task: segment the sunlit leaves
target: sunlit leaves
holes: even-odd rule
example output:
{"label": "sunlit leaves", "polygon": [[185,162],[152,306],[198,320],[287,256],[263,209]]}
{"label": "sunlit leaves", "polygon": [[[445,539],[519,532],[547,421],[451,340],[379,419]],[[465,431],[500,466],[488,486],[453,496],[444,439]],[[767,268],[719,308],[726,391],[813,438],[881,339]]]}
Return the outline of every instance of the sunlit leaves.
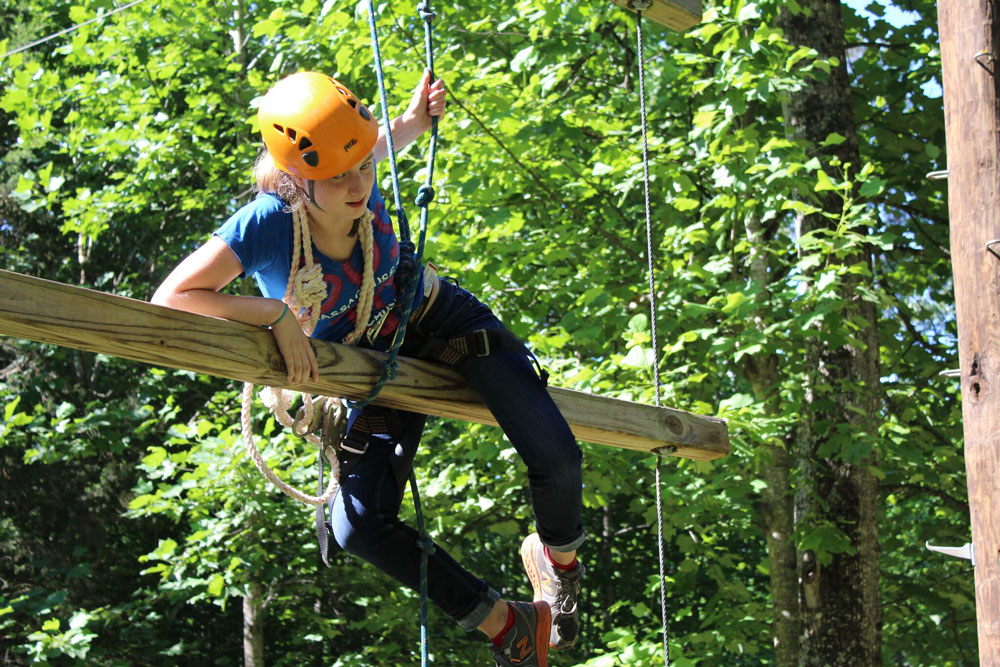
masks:
{"label": "sunlit leaves", "polygon": [[[888,594],[911,604],[887,606],[887,646],[907,659],[944,664],[945,642],[910,649],[961,628],[971,608],[967,589],[948,599],[926,592],[939,574],[915,550],[929,534],[960,540],[967,523],[950,500],[963,498],[956,386],[935,373],[955,363],[943,190],[922,178],[944,164],[942,114],[931,87],[939,69],[932,2],[920,2],[917,23],[899,29],[845,10],[862,166],[833,164],[815,154],[856,138],[832,134],[814,146],[791,138],[782,116],[787,94],[836,66],[812,48],[790,47],[772,21],[779,8],[798,12],[797,2],[710,2],[701,25],[684,35],[658,31],[646,46],[655,312],[650,320],[633,18],[610,3],[543,3],[527,0],[506,8],[480,3],[438,6],[436,70],[452,91],[437,162],[428,256],[491,306],[535,350],[557,385],[713,414],[729,419],[734,453],[716,462],[667,461],[663,470],[672,664],[762,664],[770,655],[767,566],[760,526],[761,467],[767,447],[786,446],[808,409],[803,394],[806,343],[854,344],[863,326],[839,288],[861,275],[867,282],[851,297],[878,302],[885,399],[878,443],[887,498],[882,560]],[[153,11],[125,11],[69,36],[43,57],[33,52],[3,58],[3,105],[28,161],[10,178],[18,211],[50,217],[36,243],[75,249],[59,260],[62,276],[141,297],[249,194],[249,169],[256,151],[253,99],[281,76],[297,69],[325,70],[347,81],[380,115],[363,5],[330,0],[297,5],[265,3],[242,15],[233,4],[163,2]],[[342,645],[345,664],[401,664],[414,656],[415,642],[384,640],[414,635],[415,599],[355,560],[338,556],[331,576],[314,575],[311,515],[267,488],[240,452],[229,394],[188,375],[150,375],[128,363],[99,360],[92,374],[53,353],[56,377],[73,377],[52,405],[43,405],[47,377],[34,377],[24,399],[4,398],[3,449],[17,448],[19,464],[39,466],[133,454],[139,481],[120,505],[147,561],[127,563],[129,575],[145,582],[129,625],[159,636],[157,650],[186,662],[210,662],[200,629],[156,620],[175,607],[204,615],[202,627],[227,621],[250,580],[276,581],[267,634],[291,664],[318,646]],[[650,456],[584,444],[588,583],[584,594],[588,628],[573,659],[583,664],[657,664],[654,466]],[[533,526],[520,459],[496,429],[435,419],[417,462],[432,534],[470,569],[514,594],[526,594],[515,542]],[[422,69],[422,26],[410,7],[379,6],[390,106],[399,113]],[[302,485],[314,482],[312,453],[259,418],[256,425],[270,461]],[[441,664],[475,664],[484,657],[439,614],[435,633]],[[803,524],[798,543],[826,557],[845,551],[841,533],[825,524]],[[778,370],[776,411],[751,387],[749,368],[774,357]],[[422,142],[400,157],[405,205],[423,178]],[[105,12],[95,4],[41,4],[38,13],[77,21]],[[824,454],[856,461],[872,445],[841,432]],[[140,382],[123,368],[159,387],[148,407],[122,409]],[[802,229],[802,219],[824,210],[823,197],[837,198],[828,230]],[[32,267],[29,234],[2,251]],[[872,266],[855,258],[867,249],[878,253]],[[280,586],[304,571],[313,579]],[[50,636],[66,632],[68,612]],[[389,200],[388,169],[379,178]]]}

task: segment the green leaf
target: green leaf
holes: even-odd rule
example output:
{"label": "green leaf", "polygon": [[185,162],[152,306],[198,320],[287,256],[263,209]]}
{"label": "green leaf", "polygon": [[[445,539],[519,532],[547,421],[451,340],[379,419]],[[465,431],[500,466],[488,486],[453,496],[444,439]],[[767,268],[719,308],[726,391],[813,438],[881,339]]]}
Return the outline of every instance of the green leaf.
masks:
{"label": "green leaf", "polygon": [[840,145],[844,143],[847,139],[846,137],[838,133],[835,132],[828,135],[826,139],[819,144],[820,146],[825,147]]}
{"label": "green leaf", "polygon": [[761,16],[756,3],[750,3],[742,7],[736,19],[741,22],[757,19]]}
{"label": "green leaf", "polygon": [[671,200],[671,205],[679,211],[686,211],[693,210],[699,207],[701,203],[697,200],[683,197],[679,197]]}
{"label": "green leaf", "polygon": [[747,296],[741,292],[734,292],[726,295],[726,302],[722,309],[723,313],[730,314],[749,300]]}
{"label": "green leaf", "polygon": [[703,110],[695,113],[693,121],[694,127],[698,129],[706,129],[713,124],[717,111],[715,110]]}
{"label": "green leaf", "polygon": [[11,421],[16,410],[21,400],[21,396],[16,396],[4,406],[4,422],[7,423]]}
{"label": "green leaf", "polygon": [[636,346],[630,349],[628,353],[621,361],[622,366],[634,368],[650,368],[656,356],[651,348]]}
{"label": "green leaf", "polygon": [[87,612],[81,611],[77,611],[72,616],[69,623],[69,627],[72,629],[78,630],[86,626],[92,617]]}
{"label": "green leaf", "polygon": [[143,465],[152,468],[159,467],[167,457],[167,451],[161,447],[153,447],[151,453],[143,458],[142,461]]}
{"label": "green leaf", "polygon": [[517,522],[510,520],[491,524],[489,527],[489,531],[503,535],[512,535],[519,534],[521,529]]}
{"label": "green leaf", "polygon": [[835,191],[839,189],[837,185],[835,185],[825,171],[821,169],[817,173],[817,183],[814,189],[818,192],[825,191]]}
{"label": "green leaf", "polygon": [[511,70],[515,72],[521,72],[523,71],[537,61],[534,47],[529,45],[519,51],[511,61],[510,66]]}
{"label": "green leaf", "polygon": [[884,192],[887,181],[876,177],[873,177],[868,179],[864,182],[859,190],[859,194],[863,197],[876,197]]}
{"label": "green leaf", "polygon": [[225,580],[223,576],[219,574],[214,574],[210,579],[208,585],[208,592],[211,596],[216,597],[220,596],[223,590],[225,584]]}
{"label": "green leaf", "polygon": [[645,332],[649,331],[649,317],[646,315],[641,313],[635,315],[630,318],[626,329],[631,332]]}

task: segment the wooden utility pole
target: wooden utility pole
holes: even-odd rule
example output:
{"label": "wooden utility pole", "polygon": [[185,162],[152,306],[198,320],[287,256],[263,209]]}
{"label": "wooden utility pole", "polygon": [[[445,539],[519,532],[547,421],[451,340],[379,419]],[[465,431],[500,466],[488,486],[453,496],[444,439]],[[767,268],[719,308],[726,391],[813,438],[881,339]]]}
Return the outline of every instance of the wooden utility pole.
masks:
{"label": "wooden utility pole", "polygon": [[980,665],[1000,667],[1000,255],[1000,244],[989,245],[1000,236],[1000,79],[997,72],[1000,65],[1000,0],[938,0],[947,142],[951,256],[953,267],[961,369],[965,451],[972,528]]}

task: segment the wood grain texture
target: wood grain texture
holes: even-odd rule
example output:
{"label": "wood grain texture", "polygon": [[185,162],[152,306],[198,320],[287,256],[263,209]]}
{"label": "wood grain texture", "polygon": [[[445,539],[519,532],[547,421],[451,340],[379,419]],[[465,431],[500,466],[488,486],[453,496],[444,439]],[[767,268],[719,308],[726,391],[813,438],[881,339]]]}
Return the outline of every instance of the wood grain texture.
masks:
{"label": "wood grain texture", "polygon": [[986,250],[986,244],[1000,236],[1000,63],[1000,27],[997,0],[942,0],[938,2],[945,110],[951,247],[961,367],[964,446],[975,558],[975,579],[980,665],[1000,666],[1000,261]]}
{"label": "wood grain texture", "polygon": [[[165,367],[184,369],[256,384],[280,386],[316,394],[363,399],[380,375],[385,354],[321,341],[313,341],[320,367],[320,381],[296,386],[285,385],[284,365],[270,332],[253,326],[179,311],[131,299],[0,270],[0,334],[95,352]],[[552,387],[548,389],[579,440],[647,452],[673,446],[675,456],[704,460],[716,459],[729,453],[729,437],[725,421],[681,411]],[[376,400],[376,404],[450,418],[492,425],[497,423],[477,395],[451,367],[400,357],[396,379],[386,384]]]}
{"label": "wood grain texture", "polygon": [[[655,22],[677,31],[684,31],[699,24],[702,19],[702,5],[701,0],[653,0],[652,4],[648,9],[643,11],[643,16]],[[636,10],[630,5],[630,0],[611,0],[616,4],[633,12]]]}

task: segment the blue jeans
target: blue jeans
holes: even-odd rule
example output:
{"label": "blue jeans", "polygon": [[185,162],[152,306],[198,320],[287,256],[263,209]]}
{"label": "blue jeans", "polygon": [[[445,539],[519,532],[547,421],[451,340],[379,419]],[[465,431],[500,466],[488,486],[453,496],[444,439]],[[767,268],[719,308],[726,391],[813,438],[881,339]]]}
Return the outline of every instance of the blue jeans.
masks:
{"label": "blue jeans", "polygon": [[[538,534],[543,543],[557,551],[574,551],[585,539],[581,518],[581,452],[570,429],[525,353],[504,349],[483,357],[471,357],[455,366],[470,386],[477,390],[526,465]],[[398,518],[402,496],[426,417],[420,414],[369,406],[364,413],[383,422],[389,434],[368,436],[369,445],[357,463],[341,477],[341,490],[333,502],[331,523],[336,541],[343,549],[366,560],[411,589],[419,589],[420,550],[417,532]],[[430,599],[468,631],[483,623],[499,596],[494,589],[459,565],[437,544],[428,559],[428,591]],[[409,328],[400,355],[417,358],[428,337],[448,339],[478,330],[504,327],[498,319],[468,291],[442,280],[438,296],[417,326]]]}

